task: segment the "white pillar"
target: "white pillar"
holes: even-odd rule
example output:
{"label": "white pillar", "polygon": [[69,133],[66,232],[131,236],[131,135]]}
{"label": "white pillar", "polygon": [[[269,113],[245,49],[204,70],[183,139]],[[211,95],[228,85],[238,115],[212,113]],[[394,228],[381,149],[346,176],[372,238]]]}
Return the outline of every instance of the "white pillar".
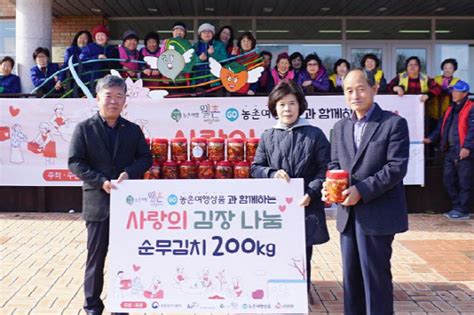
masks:
{"label": "white pillar", "polygon": [[30,68],[35,65],[32,55],[34,51],[37,47],[47,47],[51,52],[52,24],[52,4],[53,0],[16,0],[16,62],[18,66],[18,73],[21,79],[23,93],[30,93],[34,88],[30,78]]}

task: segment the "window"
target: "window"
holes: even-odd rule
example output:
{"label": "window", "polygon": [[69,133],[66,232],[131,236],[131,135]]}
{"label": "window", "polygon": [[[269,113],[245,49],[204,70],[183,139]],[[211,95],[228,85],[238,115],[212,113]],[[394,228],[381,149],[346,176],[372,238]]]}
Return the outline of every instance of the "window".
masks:
{"label": "window", "polygon": [[0,20],[0,57],[8,56],[15,57],[15,20]]}
{"label": "window", "polygon": [[436,66],[434,73],[441,74],[442,72],[440,68],[442,61],[448,58],[455,58],[458,63],[458,69],[455,73],[454,76],[466,81],[470,83],[471,86],[474,85],[474,64],[473,60],[474,54],[474,47],[469,47],[469,45],[458,45],[442,44],[440,45],[436,45],[436,50],[435,54]]}

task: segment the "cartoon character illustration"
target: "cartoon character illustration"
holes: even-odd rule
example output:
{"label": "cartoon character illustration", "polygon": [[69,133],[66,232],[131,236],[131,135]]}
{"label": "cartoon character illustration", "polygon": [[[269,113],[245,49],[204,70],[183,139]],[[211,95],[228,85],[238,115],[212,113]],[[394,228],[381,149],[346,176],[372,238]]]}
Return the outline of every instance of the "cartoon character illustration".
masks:
{"label": "cartoon character illustration", "polygon": [[144,119],[137,119],[133,122],[140,126],[141,129],[146,139],[147,138],[151,138],[151,135],[149,131],[146,126],[148,124],[148,120]]}
{"label": "cartoon character illustration", "polygon": [[50,124],[53,128],[52,131],[56,135],[62,136],[60,137],[67,142],[70,142],[72,135],[74,127],[71,123],[70,119],[64,116],[63,112],[65,107],[61,104],[57,104],[54,109],[54,114],[50,120]]}
{"label": "cartoon character illustration", "polygon": [[211,287],[212,283],[211,276],[210,278],[209,272],[209,268],[208,270],[207,268],[203,270],[203,273],[201,277],[201,283],[204,288],[208,288]]}
{"label": "cartoon character illustration", "polygon": [[227,91],[231,92],[235,92],[241,89],[245,84],[249,83],[253,83],[257,82],[261,74],[265,69],[262,67],[258,67],[248,71],[246,67],[236,62],[232,62],[223,66],[217,61],[211,57],[209,59],[211,73],[216,77],[220,79],[223,85]]}
{"label": "cartoon character illustration", "polygon": [[12,126],[11,130],[10,143],[10,161],[11,163],[20,164],[24,162],[23,154],[22,152],[21,145],[23,142],[27,142],[27,137],[22,131],[22,126],[17,123]]}
{"label": "cartoon character illustration", "polygon": [[183,275],[184,269],[182,266],[178,266],[177,268],[177,272],[175,276],[175,280],[178,284],[185,280],[184,273]]}
{"label": "cartoon character illustration", "polygon": [[37,137],[30,142],[28,142],[28,150],[36,154],[42,154],[45,158],[47,165],[55,165],[55,158],[57,157],[56,150],[56,143],[51,133],[51,126],[46,122],[41,122],[39,125],[39,132]]}
{"label": "cartoon character illustration", "polygon": [[131,289],[132,285],[132,280],[125,277],[125,275],[124,271],[118,271],[114,281],[114,295],[117,297],[124,297],[126,292]]}
{"label": "cartoon character illustration", "polygon": [[144,288],[142,283],[140,277],[136,276],[132,281],[131,292],[132,296],[138,296],[142,291],[143,293]]}
{"label": "cartoon character illustration", "polygon": [[148,289],[144,291],[144,297],[151,299],[163,299],[164,297],[164,292],[161,288],[161,282],[159,278],[157,277],[153,277],[152,283]]}
{"label": "cartoon character illustration", "polygon": [[193,48],[190,48],[182,54],[175,49],[174,50],[174,46],[170,46],[168,50],[164,51],[159,57],[148,56],[144,57],[144,61],[153,69],[157,69],[165,76],[170,79],[174,81],[178,75],[182,72],[186,65],[191,62],[193,56],[194,50]]}
{"label": "cartoon character illustration", "polygon": [[238,278],[235,278],[231,281],[233,281],[233,292],[236,297],[240,297],[242,295],[243,291],[240,285],[240,282]]}

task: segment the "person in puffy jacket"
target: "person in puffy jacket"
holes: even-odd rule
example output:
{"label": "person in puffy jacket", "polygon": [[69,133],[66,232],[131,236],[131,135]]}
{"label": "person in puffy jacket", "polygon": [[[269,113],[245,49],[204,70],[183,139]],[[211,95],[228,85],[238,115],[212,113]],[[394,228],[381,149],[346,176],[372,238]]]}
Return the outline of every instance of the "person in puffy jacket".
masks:
{"label": "person in puffy jacket", "polygon": [[[251,176],[255,178],[270,178],[283,179],[288,181],[292,178],[303,178],[305,194],[300,202],[300,206],[305,207],[307,288],[309,293],[311,286],[311,260],[313,249],[313,245],[325,243],[330,239],[327,228],[323,202],[321,200],[321,193],[322,185],[330,158],[330,145],[324,133],[317,127],[313,126],[306,120],[300,117],[308,106],[302,89],[294,81],[283,81],[270,92],[268,103],[268,108],[272,115],[278,119],[276,125],[262,134],[251,170]],[[309,294],[310,303],[313,304],[311,294]]]}

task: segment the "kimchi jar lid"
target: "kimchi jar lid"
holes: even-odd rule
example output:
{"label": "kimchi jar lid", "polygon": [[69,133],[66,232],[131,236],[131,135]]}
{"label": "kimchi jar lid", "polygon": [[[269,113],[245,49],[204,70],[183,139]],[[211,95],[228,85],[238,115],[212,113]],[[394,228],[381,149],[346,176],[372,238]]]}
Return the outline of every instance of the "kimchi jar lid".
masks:
{"label": "kimchi jar lid", "polygon": [[174,161],[170,160],[169,160],[163,163],[164,168],[165,167],[167,166],[168,167],[177,167],[178,165],[178,163]]}
{"label": "kimchi jar lid", "polygon": [[330,179],[347,179],[349,174],[347,171],[343,170],[328,170],[326,173],[326,177]]}
{"label": "kimchi jar lid", "polygon": [[166,144],[168,143],[168,139],[164,138],[153,138],[152,141],[154,143],[166,143]]}
{"label": "kimchi jar lid", "polygon": [[247,138],[246,142],[247,141],[249,143],[259,143],[260,139],[258,138]]}
{"label": "kimchi jar lid", "polygon": [[228,141],[230,143],[243,143],[244,141],[243,139],[239,138],[229,138]]}
{"label": "kimchi jar lid", "polygon": [[181,143],[185,143],[187,142],[187,138],[181,137],[177,137],[179,138],[175,138],[171,139],[171,142],[176,143],[176,142]]}
{"label": "kimchi jar lid", "polygon": [[153,166],[156,166],[160,164],[160,159],[158,158],[154,158],[153,161]]}
{"label": "kimchi jar lid", "polygon": [[223,143],[225,140],[223,138],[215,137],[214,138],[210,138],[209,141],[210,142],[216,142]]}
{"label": "kimchi jar lid", "polygon": [[195,137],[194,139],[193,137],[191,141],[194,142],[207,142],[207,139],[202,137]]}
{"label": "kimchi jar lid", "polygon": [[229,161],[226,160],[218,162],[216,166],[219,166],[232,167],[232,163]]}
{"label": "kimchi jar lid", "polygon": [[249,167],[250,165],[250,163],[246,161],[241,161],[236,163],[235,162],[235,167]]}
{"label": "kimchi jar lid", "polygon": [[195,167],[196,165],[196,163],[192,161],[188,161],[190,160],[186,161],[183,161],[180,165],[180,166]]}
{"label": "kimchi jar lid", "polygon": [[214,163],[212,161],[208,160],[204,160],[204,161],[199,162],[199,166],[214,166]]}

